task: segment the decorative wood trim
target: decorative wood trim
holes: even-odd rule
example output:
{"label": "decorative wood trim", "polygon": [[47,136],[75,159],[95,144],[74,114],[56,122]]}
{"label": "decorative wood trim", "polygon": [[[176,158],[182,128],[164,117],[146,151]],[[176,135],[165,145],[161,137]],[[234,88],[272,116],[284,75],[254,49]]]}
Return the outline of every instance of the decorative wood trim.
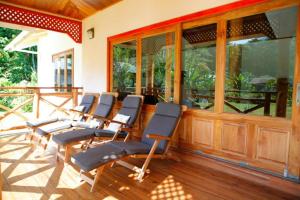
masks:
{"label": "decorative wood trim", "polygon": [[0,3],[0,11],[1,13],[0,17],[0,21],[15,24],[23,25],[38,28],[60,32],[68,34],[76,43],[82,43],[82,22],[74,20],[64,18],[39,12],[30,10],[9,5]]}

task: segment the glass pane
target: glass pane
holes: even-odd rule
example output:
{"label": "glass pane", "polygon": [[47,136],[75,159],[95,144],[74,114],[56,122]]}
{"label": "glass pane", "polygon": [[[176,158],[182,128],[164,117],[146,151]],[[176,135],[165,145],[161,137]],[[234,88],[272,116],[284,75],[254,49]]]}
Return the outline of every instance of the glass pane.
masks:
{"label": "glass pane", "polygon": [[196,108],[200,109],[213,110],[214,104],[215,77],[216,61],[216,36],[217,24],[212,24],[210,25],[202,26],[189,29],[183,31],[182,38],[182,69],[183,67],[182,76],[181,94],[182,96],[182,104],[184,104],[191,108]]}
{"label": "glass pane", "polygon": [[60,76],[59,74],[60,78],[60,82],[59,86],[62,87],[66,86],[65,85],[64,75],[65,69],[65,57],[60,57],[60,67],[59,65],[60,71]]}
{"label": "glass pane", "polygon": [[297,8],[294,7],[281,10],[264,13],[229,21],[227,25],[227,52],[226,75],[225,98],[225,111],[229,112],[281,117],[291,118],[291,111],[294,71],[297,12]]}
{"label": "glass pane", "polygon": [[57,87],[59,83],[58,71],[60,70],[58,70],[59,66],[59,60],[56,58],[53,63],[54,65],[54,86]]}
{"label": "glass pane", "polygon": [[113,46],[113,91],[117,91],[119,94],[118,100],[122,100],[129,94],[135,93],[136,81],[136,41],[129,41],[131,42],[127,42],[119,44]]}
{"label": "glass pane", "polygon": [[67,55],[67,85],[68,87],[72,87],[72,64],[73,60],[72,59],[72,55]]}
{"label": "glass pane", "polygon": [[160,35],[142,39],[142,93],[145,97],[145,104],[155,104],[160,101],[167,102],[173,102],[174,72],[174,58],[175,60],[174,49],[175,37],[174,33],[167,33]]}

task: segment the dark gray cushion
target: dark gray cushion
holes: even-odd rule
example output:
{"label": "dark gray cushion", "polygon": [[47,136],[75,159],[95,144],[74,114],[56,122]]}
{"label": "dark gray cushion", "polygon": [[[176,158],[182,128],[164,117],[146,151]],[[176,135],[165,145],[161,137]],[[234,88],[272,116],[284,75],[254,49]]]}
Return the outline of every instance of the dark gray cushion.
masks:
{"label": "dark gray cushion", "polygon": [[32,127],[41,126],[41,125],[55,122],[59,120],[57,117],[53,117],[55,118],[43,119],[41,119],[33,121],[27,121],[26,124],[27,126]]}
{"label": "dark gray cushion", "polygon": [[58,121],[56,122],[42,126],[43,127],[40,127],[36,130],[37,134],[42,135],[40,136],[45,136],[49,134],[50,133],[51,133],[63,130],[69,128],[73,127],[72,126],[72,121]]}
{"label": "dark gray cushion", "polygon": [[124,99],[122,103],[122,107],[131,108],[139,108],[141,103],[141,99],[142,101],[141,97],[135,96],[126,96],[126,98]]}
{"label": "dark gray cushion", "polygon": [[61,145],[65,145],[74,142],[78,142],[83,140],[87,140],[92,138],[95,136],[94,131],[95,133],[95,129],[77,129],[79,130],[74,130],[65,132],[63,133],[57,134],[52,137],[52,140],[56,143]]}
{"label": "dark gray cushion", "polygon": [[[144,143],[152,146],[154,142],[154,140],[146,137],[148,133],[149,134],[156,134],[171,137],[173,134],[175,127],[176,129],[177,122],[179,118],[181,113],[181,109],[179,105],[170,103],[158,103],[154,114],[152,118],[145,129],[143,133],[142,142]],[[167,142],[168,141],[161,141],[158,146],[158,147],[161,151],[165,150]]]}
{"label": "dark gray cushion", "polygon": [[[98,129],[96,130],[95,131],[95,136],[98,137],[110,137],[112,138],[114,136],[115,132],[108,130]],[[118,132],[118,138],[125,138],[127,136],[127,132],[123,131],[122,130],[119,134]]]}
{"label": "dark gray cushion", "polygon": [[88,113],[90,110],[92,106],[95,99],[95,96],[93,95],[84,95],[80,104],[80,106],[84,106],[84,113]]}
{"label": "dark gray cushion", "polygon": [[156,105],[156,108],[155,113],[161,115],[173,117],[178,118],[180,116],[181,112],[181,107],[179,105],[171,103],[165,103],[161,102]]}
{"label": "dark gray cushion", "polygon": [[[148,154],[150,151],[152,146],[138,141],[130,141],[126,142],[118,141],[112,141],[108,143],[117,148],[120,148],[124,150],[128,155],[139,154]],[[161,153],[163,152],[159,149],[157,149],[155,153]]]}
{"label": "dark gray cushion", "polygon": [[98,105],[94,113],[94,115],[100,116],[105,118],[108,117],[113,107],[115,101],[115,97],[113,95],[109,94],[103,94],[100,96],[100,100]]}
{"label": "dark gray cushion", "polygon": [[83,170],[87,172],[97,168],[102,165],[113,160],[119,159],[125,156],[126,156],[126,152],[122,149],[114,146],[107,143],[108,144],[103,144],[93,148],[88,149],[86,152],[83,152],[73,155],[71,159],[72,162],[77,165]]}
{"label": "dark gray cushion", "polygon": [[132,127],[134,124],[138,116],[139,112],[141,108],[142,100],[140,97],[136,96],[125,96],[127,97],[123,100],[121,109],[117,113],[125,115],[130,116],[130,117],[127,123],[128,125],[128,127]]}

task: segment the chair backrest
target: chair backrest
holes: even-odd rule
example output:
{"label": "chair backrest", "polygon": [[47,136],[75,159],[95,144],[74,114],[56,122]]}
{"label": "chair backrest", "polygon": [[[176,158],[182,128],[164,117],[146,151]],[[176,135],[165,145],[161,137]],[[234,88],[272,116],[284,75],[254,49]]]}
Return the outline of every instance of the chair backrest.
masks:
{"label": "chair backrest", "polygon": [[[171,137],[175,131],[178,122],[181,116],[181,106],[177,104],[169,103],[159,103],[156,105],[156,109],[154,114],[144,131],[143,133],[142,142],[143,143],[153,146],[154,140],[146,137],[147,134],[156,134],[164,136]],[[158,146],[157,148],[162,152],[164,152],[167,146],[168,141],[161,141]]]}
{"label": "chair backrest", "polygon": [[139,95],[127,95],[124,99],[122,103],[122,108],[117,112],[120,114],[126,115],[131,117],[130,118],[127,123],[128,127],[132,127],[136,121],[139,115],[142,108],[143,100],[143,96]]}
{"label": "chair backrest", "polygon": [[93,104],[95,100],[95,96],[93,95],[84,95],[79,106],[84,106],[84,110],[83,111],[84,113],[88,113],[90,111]]}
{"label": "chair backrest", "polygon": [[100,99],[95,111],[94,114],[95,115],[106,118],[108,117],[112,109],[116,99],[114,95],[112,94],[106,93],[102,93],[100,97]]}

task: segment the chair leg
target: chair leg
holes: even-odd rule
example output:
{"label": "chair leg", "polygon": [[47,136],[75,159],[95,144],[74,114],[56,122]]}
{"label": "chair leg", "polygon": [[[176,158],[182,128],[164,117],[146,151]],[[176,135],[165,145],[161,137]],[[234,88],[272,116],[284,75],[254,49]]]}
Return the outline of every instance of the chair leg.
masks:
{"label": "chair leg", "polygon": [[98,168],[95,176],[91,187],[90,192],[93,192],[96,185],[99,181],[101,175],[102,175],[105,165],[102,166]]}
{"label": "chair leg", "polygon": [[70,161],[71,156],[72,146],[70,145],[66,145],[65,148],[65,155],[64,162],[67,163]]}
{"label": "chair leg", "polygon": [[57,145],[56,157],[56,161],[59,162],[59,158],[60,148],[61,147],[58,143]]}
{"label": "chair leg", "polygon": [[48,143],[51,137],[50,133],[49,135],[46,136],[46,143],[43,147],[44,151],[47,149]]}
{"label": "chair leg", "polygon": [[159,143],[158,139],[157,141],[156,139],[145,161],[142,167],[137,179],[138,179],[139,182],[142,182],[143,178],[144,175],[150,162],[155,151]]}

